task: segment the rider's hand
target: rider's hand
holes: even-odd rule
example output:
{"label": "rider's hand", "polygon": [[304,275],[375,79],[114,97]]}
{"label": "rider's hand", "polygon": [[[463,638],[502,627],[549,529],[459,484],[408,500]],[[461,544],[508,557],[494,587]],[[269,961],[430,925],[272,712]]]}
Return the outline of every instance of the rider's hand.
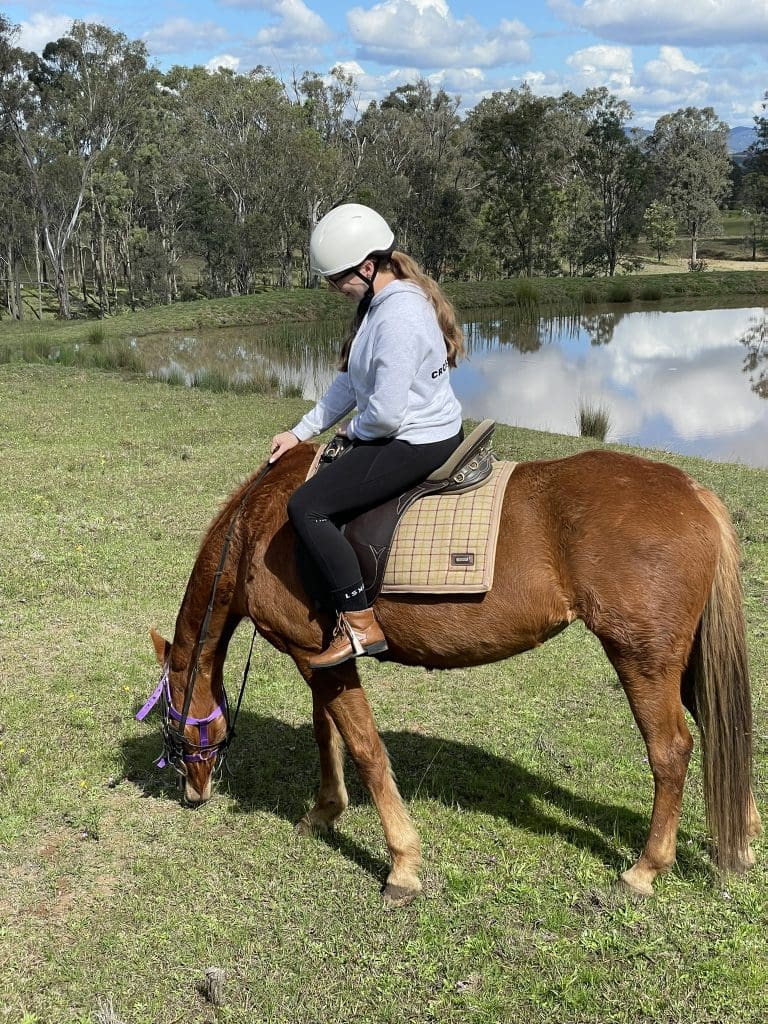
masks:
{"label": "rider's hand", "polygon": [[300,443],[299,439],[295,434],[290,431],[285,431],[273,437],[271,444],[270,455],[268,461],[270,464],[276,462],[286,452]]}

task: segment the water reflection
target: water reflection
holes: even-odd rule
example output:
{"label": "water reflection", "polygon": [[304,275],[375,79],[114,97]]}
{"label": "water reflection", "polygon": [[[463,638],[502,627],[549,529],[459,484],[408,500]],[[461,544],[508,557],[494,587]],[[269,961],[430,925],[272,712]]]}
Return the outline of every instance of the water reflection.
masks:
{"label": "water reflection", "polygon": [[768,316],[764,313],[762,317],[757,318],[750,326],[740,341],[747,349],[747,355],[744,361],[744,372],[748,374],[752,389],[762,398],[768,398],[768,367],[761,367],[761,363],[768,361]]}
{"label": "water reflection", "polygon": [[[611,421],[610,440],[768,467],[768,334],[768,310],[760,308],[636,311],[624,309],[591,312],[587,315],[544,319],[522,327],[501,314],[471,317],[465,325],[468,357],[453,373],[453,384],[468,416],[574,435],[579,404],[584,401],[608,407]],[[224,328],[187,336],[138,339],[141,352],[163,374],[173,368],[187,379],[198,370],[215,368],[239,379],[257,374],[271,376],[283,385],[299,386],[307,399],[320,395],[334,375],[340,324],[291,324],[269,329]]]}
{"label": "water reflection", "polygon": [[611,420],[609,440],[767,466],[768,462],[768,405],[761,400],[760,384],[766,385],[766,370],[757,386],[746,379],[742,344],[751,344],[750,355],[755,365],[765,358],[765,311],[750,309],[605,313],[571,319],[562,326],[556,344],[542,346],[532,354],[490,343],[456,371],[454,380],[468,416],[490,415],[514,424],[563,433],[576,433],[576,414],[581,400],[609,407]]}

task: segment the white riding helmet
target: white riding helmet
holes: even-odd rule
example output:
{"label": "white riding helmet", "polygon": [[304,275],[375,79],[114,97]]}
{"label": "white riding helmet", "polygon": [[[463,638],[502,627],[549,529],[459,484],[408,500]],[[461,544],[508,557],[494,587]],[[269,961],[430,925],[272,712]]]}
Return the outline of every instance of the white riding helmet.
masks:
{"label": "white riding helmet", "polygon": [[337,206],[323,217],[312,232],[310,243],[310,265],[313,272],[327,278],[348,271],[362,263],[368,256],[387,255],[393,250],[394,234],[386,221],[374,210],[364,205],[353,203]]}

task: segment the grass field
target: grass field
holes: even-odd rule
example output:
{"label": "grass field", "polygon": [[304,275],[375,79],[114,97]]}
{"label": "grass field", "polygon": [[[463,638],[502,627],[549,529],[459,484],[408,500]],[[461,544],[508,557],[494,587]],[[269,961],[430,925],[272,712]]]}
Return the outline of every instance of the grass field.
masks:
{"label": "grass field", "polygon": [[[383,912],[380,895],[388,858],[377,815],[349,766],[351,806],[328,841],[296,839],[293,826],[312,802],[318,774],[307,691],[289,661],[259,640],[230,768],[213,801],[195,813],[181,807],[169,780],[151,767],[160,746],[158,723],[132,721],[158,676],[146,628],[152,623],[170,635],[201,534],[226,494],[263,459],[271,434],[295,421],[305,405],[297,400],[169,388],[140,377],[67,367],[0,365],[0,973],[0,1021],[46,1024],[312,1024],[514,1022],[530,1024],[763,1024],[768,1017],[768,842],[757,842],[758,865],[746,877],[718,879],[708,861],[698,759],[691,762],[676,866],[646,902],[630,898],[614,882],[644,842],[653,788],[644,749],[610,667],[591,636],[577,624],[536,652],[485,668],[434,673],[373,663],[362,666],[366,689],[424,845],[424,896],[403,911]],[[767,472],[682,458],[674,460],[724,496],[741,537],[755,715],[756,794],[764,813],[768,794]],[[590,446],[586,440],[499,427],[496,453],[517,458],[560,456]],[[198,990],[208,966],[225,970],[224,1005],[215,1008]],[[236,634],[226,671],[235,692],[249,634]]]}

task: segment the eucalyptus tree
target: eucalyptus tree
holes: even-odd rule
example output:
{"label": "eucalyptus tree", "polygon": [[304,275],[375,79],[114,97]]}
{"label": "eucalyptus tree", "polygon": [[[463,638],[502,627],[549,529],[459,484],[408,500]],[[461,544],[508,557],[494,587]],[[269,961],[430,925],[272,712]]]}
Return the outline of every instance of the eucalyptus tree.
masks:
{"label": "eucalyptus tree", "polygon": [[0,277],[4,293],[4,305],[8,313],[15,319],[23,319],[24,313],[21,290],[20,264],[25,244],[29,238],[28,197],[19,185],[21,170],[18,151],[11,131],[10,116],[13,107],[14,73],[17,62],[17,52],[13,44],[18,30],[0,13]]}
{"label": "eucalyptus tree", "polygon": [[690,266],[696,266],[699,241],[704,233],[716,227],[719,221],[719,211],[730,190],[730,157],[727,145],[729,129],[711,107],[701,108],[688,107],[660,117],[646,143],[654,174],[658,194],[671,208],[690,241]]}
{"label": "eucalyptus tree", "polygon": [[252,289],[256,267],[280,259],[282,249],[279,219],[275,214],[276,183],[284,184],[286,174],[290,182],[289,154],[285,150],[285,122],[292,119],[291,106],[282,84],[262,67],[245,76],[224,68],[212,73],[201,67],[188,68],[176,67],[165,77],[165,85],[178,94],[182,107],[183,133],[188,145],[190,233],[200,241],[214,288],[225,293],[240,294]]}
{"label": "eucalyptus tree", "polygon": [[131,305],[135,304],[141,281],[167,305],[178,296],[182,237],[188,224],[191,169],[190,151],[192,147],[186,128],[181,97],[161,80],[126,143],[118,152],[118,168],[127,177],[123,208],[115,213],[116,246],[122,266]]}
{"label": "eucalyptus tree", "polygon": [[484,210],[503,271],[528,276],[551,269],[553,265],[551,241],[555,230],[559,191],[569,154],[559,133],[555,129],[558,114],[556,101],[549,97],[537,97],[525,83],[521,88],[497,93],[479,103],[471,112],[467,120],[472,139],[472,151],[481,169]]}
{"label": "eucalyptus tree", "polygon": [[[18,151],[9,134],[0,127],[0,278],[3,290],[3,305],[12,318],[20,320],[24,318],[24,308],[22,288],[22,267],[25,253],[31,249],[35,230],[28,190],[21,165]],[[39,304],[36,313],[40,316]]]}
{"label": "eucalyptus tree", "polygon": [[594,195],[599,218],[593,232],[600,238],[601,261],[607,274],[613,277],[623,242],[639,234],[646,195],[647,160],[637,142],[626,128],[633,115],[631,106],[602,87],[586,91],[580,98],[565,93],[560,103],[574,105],[584,126],[584,132],[576,153],[576,160],[580,174]]}
{"label": "eucalyptus tree", "polygon": [[[746,241],[751,248],[752,258],[756,258],[758,244],[763,243],[768,235],[768,116],[764,114],[755,117],[756,138],[748,150],[742,183],[742,204],[748,227]],[[768,107],[768,91],[762,104],[764,112]]]}
{"label": "eucalyptus tree", "polygon": [[673,212],[669,206],[661,200],[655,199],[650,202],[643,215],[643,230],[648,241],[656,252],[658,261],[660,264],[663,254],[672,249],[677,232],[677,223]]}
{"label": "eucalyptus tree", "polygon": [[275,186],[283,216],[283,229],[285,238],[282,283],[290,284],[292,280],[292,253],[300,251],[306,284],[313,284],[308,264],[308,245],[311,232],[321,217],[333,206],[350,198],[357,187],[366,141],[360,129],[360,102],[354,80],[341,69],[336,67],[327,77],[306,71],[293,85],[293,124],[284,144],[284,155],[288,162]]}
{"label": "eucalyptus tree", "polygon": [[117,138],[135,121],[156,76],[147,66],[145,45],[101,25],[75,21],[67,35],[46,45],[42,57],[18,52],[14,110],[5,112],[30,178],[46,252],[52,265],[60,317],[70,318],[67,254],[74,237],[93,174],[99,160],[107,154]]}
{"label": "eucalyptus tree", "polygon": [[439,278],[450,261],[457,261],[462,250],[468,217],[468,193],[477,183],[466,155],[465,133],[459,115],[460,100],[441,89],[434,91],[425,79],[399,86],[378,104],[371,104],[363,116],[363,129],[368,143],[361,186],[393,221],[399,242],[413,254],[434,277]]}

